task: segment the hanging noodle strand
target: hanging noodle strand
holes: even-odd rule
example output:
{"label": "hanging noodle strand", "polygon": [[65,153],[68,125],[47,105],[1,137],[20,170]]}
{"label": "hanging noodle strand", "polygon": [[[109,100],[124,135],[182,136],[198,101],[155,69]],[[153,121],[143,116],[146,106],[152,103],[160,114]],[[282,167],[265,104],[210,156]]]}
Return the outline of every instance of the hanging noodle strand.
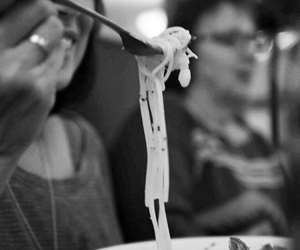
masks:
{"label": "hanging noodle strand", "polygon": [[[161,47],[164,56],[141,57],[137,57],[139,72],[140,92],[140,96],[139,100],[147,151],[147,167],[145,189],[145,206],[148,207],[155,234],[158,250],[171,250],[171,241],[165,209],[165,204],[168,200],[169,190],[169,165],[167,137],[163,99],[163,92],[165,89],[165,82],[168,78],[173,70],[179,69],[179,81],[183,87],[188,86],[191,78],[189,67],[189,59],[192,57],[197,58],[197,56],[187,47],[191,39],[190,33],[186,30],[180,27],[173,27],[168,29],[159,36],[150,40],[150,42],[157,46]],[[155,209],[155,201],[158,200],[158,217]]]}

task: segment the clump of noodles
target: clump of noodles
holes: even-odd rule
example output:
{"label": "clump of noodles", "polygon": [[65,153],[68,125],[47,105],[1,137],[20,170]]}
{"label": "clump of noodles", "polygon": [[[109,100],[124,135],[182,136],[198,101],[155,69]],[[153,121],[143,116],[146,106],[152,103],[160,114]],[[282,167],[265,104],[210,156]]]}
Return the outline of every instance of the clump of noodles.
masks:
{"label": "clump of noodles", "polygon": [[[163,32],[160,36],[151,39],[150,43],[162,49],[164,55],[154,56],[138,56],[137,59],[139,71],[140,93],[140,106],[145,136],[147,152],[147,168],[145,190],[145,204],[149,211],[154,230],[157,245],[159,250],[171,250],[171,241],[167,221],[165,209],[165,204],[168,200],[169,188],[169,165],[167,139],[163,99],[162,93],[165,89],[165,82],[168,78],[173,70],[179,70],[179,82],[184,87],[188,86],[191,79],[191,74],[189,68],[189,59],[193,57],[198,58],[188,47],[191,37],[190,33],[186,30],[180,27],[172,27]],[[158,217],[155,211],[155,201],[158,201]]]}

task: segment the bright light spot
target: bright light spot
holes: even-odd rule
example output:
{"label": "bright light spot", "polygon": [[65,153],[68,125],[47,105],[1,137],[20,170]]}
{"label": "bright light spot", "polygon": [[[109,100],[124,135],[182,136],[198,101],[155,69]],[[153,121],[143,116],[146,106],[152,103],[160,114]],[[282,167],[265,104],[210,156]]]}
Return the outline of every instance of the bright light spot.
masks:
{"label": "bright light spot", "polygon": [[137,16],[136,20],[136,24],[138,31],[147,37],[151,38],[158,35],[167,28],[167,16],[164,10],[160,8],[156,8],[154,9],[148,10],[141,13]]}
{"label": "bright light spot", "polygon": [[291,48],[299,42],[299,35],[296,31],[288,30],[290,31],[285,31],[278,33],[276,39],[278,46],[281,50],[286,50]]}

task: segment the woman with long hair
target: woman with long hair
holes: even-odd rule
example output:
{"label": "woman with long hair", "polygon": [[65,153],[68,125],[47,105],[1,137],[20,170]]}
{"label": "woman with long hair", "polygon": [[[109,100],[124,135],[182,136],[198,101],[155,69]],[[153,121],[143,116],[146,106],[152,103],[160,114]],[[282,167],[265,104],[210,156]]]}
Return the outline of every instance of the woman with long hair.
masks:
{"label": "woman with long hair", "polygon": [[[0,249],[10,250],[15,249],[51,249],[55,250],[70,249],[78,250],[95,249],[121,242],[121,236],[114,210],[114,203],[110,183],[110,177],[104,147],[93,129],[85,120],[69,109],[86,96],[91,87],[94,69],[96,65],[94,45],[98,27],[91,19],[73,10],[48,0],[32,0],[28,1],[2,0],[0,6],[0,154]],[[103,12],[102,0],[75,0],[79,3],[89,8]]]}

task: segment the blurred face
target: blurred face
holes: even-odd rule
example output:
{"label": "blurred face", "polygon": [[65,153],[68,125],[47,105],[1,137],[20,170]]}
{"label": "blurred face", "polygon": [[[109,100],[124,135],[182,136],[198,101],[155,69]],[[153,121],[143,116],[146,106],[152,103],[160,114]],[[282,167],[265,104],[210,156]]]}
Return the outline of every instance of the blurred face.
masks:
{"label": "blurred face", "polygon": [[[93,25],[93,21],[90,18],[71,9],[57,4],[59,18],[60,18],[64,26],[64,32],[63,41],[67,47],[65,54],[64,62],[62,67],[59,73],[60,74],[59,81],[57,87],[58,91],[64,88],[69,84],[73,75],[80,63],[85,53],[87,46],[89,38],[90,33]],[[74,2],[91,9],[95,9],[95,5],[94,0],[71,0]]]}
{"label": "blurred face", "polygon": [[252,45],[253,38],[256,30],[253,18],[251,14],[242,9],[229,4],[222,4],[216,9],[211,11],[199,20],[196,30],[198,39],[195,51],[199,58],[197,65],[197,77],[204,80],[208,83],[208,87],[212,88],[217,97],[230,102],[244,101],[247,96],[248,89],[250,88],[254,65],[254,59]]}

